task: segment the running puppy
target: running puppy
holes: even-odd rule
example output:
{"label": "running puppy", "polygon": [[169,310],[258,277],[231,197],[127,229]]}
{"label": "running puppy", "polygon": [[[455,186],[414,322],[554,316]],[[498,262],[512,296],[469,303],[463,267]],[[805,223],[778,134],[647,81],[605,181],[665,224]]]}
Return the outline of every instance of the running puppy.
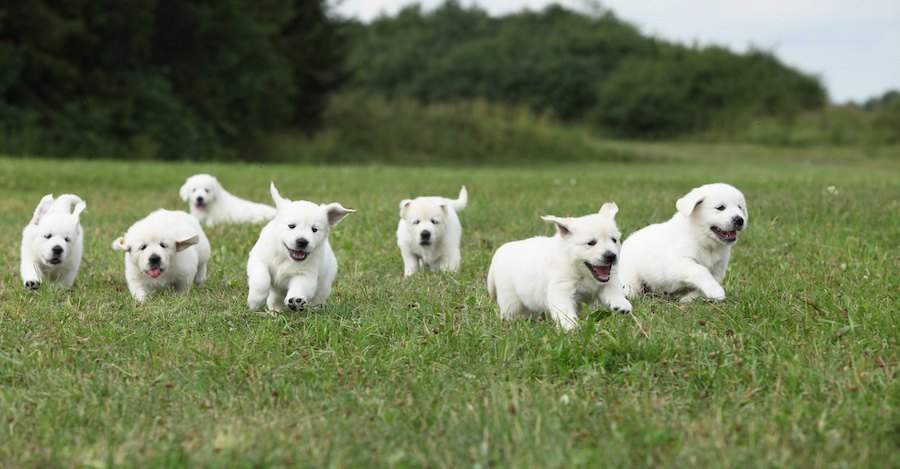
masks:
{"label": "running puppy", "polygon": [[725,277],[731,250],[737,239],[738,232],[747,227],[748,213],[744,196],[739,190],[728,184],[717,183],[696,187],[676,202],[677,211],[671,219],[663,223],[649,225],[632,234],[623,244],[620,271],[627,298],[632,298],[646,291],[674,295],[682,295],[680,301],[689,302],[701,295],[708,299],[720,301],[725,299],[725,292],[721,284]]}
{"label": "running puppy", "polygon": [[281,197],[273,182],[269,188],[277,210],[276,217],[262,229],[259,239],[250,252],[247,268],[249,290],[247,302],[251,311],[258,311],[265,305],[271,310],[280,310],[287,307],[293,311],[301,311],[307,306],[316,306],[324,304],[330,294],[337,271],[338,263],[328,241],[331,229],[347,215],[356,211],[344,208],[339,202],[321,205],[306,201],[292,201]]}
{"label": "running puppy", "polygon": [[441,197],[422,197],[400,201],[400,219],[397,230],[397,243],[400,249],[404,264],[404,276],[411,276],[424,266],[433,272],[442,271],[456,271],[460,263],[460,242],[462,230],[457,213],[467,206],[467,192],[464,185],[455,201]]}
{"label": "running puppy", "polygon": [[613,218],[619,209],[615,203],[604,203],[597,214],[575,218],[541,217],[548,222],[555,223],[558,231],[554,237],[536,237],[504,244],[496,252],[491,263],[487,283],[491,298],[499,303],[501,319],[508,320],[522,314],[533,317],[546,313],[565,331],[576,327],[577,313],[582,303],[591,304],[598,300],[616,312],[629,313],[633,307],[625,297],[614,267],[618,259],[620,233]]}
{"label": "running puppy", "polygon": [[220,224],[239,223],[258,223],[270,220],[275,216],[275,208],[268,205],[248,201],[233,195],[223,188],[216,178],[207,174],[198,174],[188,178],[179,192],[182,199],[189,202],[190,212],[196,218],[205,226],[210,227]]}
{"label": "running puppy", "polygon": [[192,282],[196,285],[202,285],[206,279],[206,269],[210,254],[210,244],[197,220],[185,212],[160,209],[132,225],[123,237],[119,237],[112,244],[112,249],[124,251],[125,273],[130,292],[137,301],[142,302],[156,290],[172,287],[178,295],[189,291]]}
{"label": "running puppy", "polygon": [[[54,200],[52,194],[45,195],[36,208],[32,220],[24,229],[22,235],[20,273],[26,289],[37,290],[43,281],[49,281],[52,287],[71,289],[78,272],[82,256],[83,244],[83,230],[80,224],[80,216],[87,206],[77,195],[65,194]],[[74,211],[69,212],[74,204]]]}

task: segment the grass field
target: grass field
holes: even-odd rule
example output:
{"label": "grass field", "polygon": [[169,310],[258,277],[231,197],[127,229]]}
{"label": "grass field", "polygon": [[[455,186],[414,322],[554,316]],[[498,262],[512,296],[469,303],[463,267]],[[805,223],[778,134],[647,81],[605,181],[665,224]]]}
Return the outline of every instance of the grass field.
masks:
{"label": "grass field", "polygon": [[[0,159],[0,467],[182,466],[439,466],[892,467],[900,467],[900,312],[900,159],[895,151],[868,156],[856,150],[780,151],[728,146],[620,144],[634,159],[529,168],[447,168],[131,163]],[[634,318],[593,311],[575,332],[563,335],[547,322],[501,323],[483,285],[491,254],[502,242],[553,232],[539,214],[580,215],[596,211],[604,201],[616,200],[623,234],[672,215],[675,199],[692,187],[712,181],[730,182],[745,192],[750,210],[750,226],[734,249],[723,303],[678,304],[660,297],[636,300]],[[265,202],[268,182],[274,178],[283,195],[358,208],[331,235],[340,267],[333,296],[323,310],[272,317],[246,312],[245,259],[260,230],[256,225],[207,229],[213,248],[208,283],[183,297],[159,294],[139,308],[128,294],[120,255],[109,244],[132,223],[157,207],[180,208],[177,190],[187,175],[211,171],[235,194]],[[74,192],[87,199],[85,259],[74,290],[27,292],[17,276],[20,232],[42,194]],[[405,281],[394,235],[400,199],[423,194],[455,195],[462,183],[469,187],[470,205],[461,215],[464,230],[462,270],[455,275],[424,274]]]}

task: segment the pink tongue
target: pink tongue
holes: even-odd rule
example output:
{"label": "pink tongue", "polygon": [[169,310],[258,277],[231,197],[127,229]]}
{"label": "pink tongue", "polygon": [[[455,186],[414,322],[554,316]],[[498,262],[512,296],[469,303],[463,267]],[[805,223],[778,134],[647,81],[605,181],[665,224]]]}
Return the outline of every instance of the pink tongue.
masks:
{"label": "pink tongue", "polygon": [[598,266],[594,267],[595,272],[602,278],[606,278],[610,275],[611,267],[612,266]]}
{"label": "pink tongue", "polygon": [[206,205],[204,204],[197,204],[196,207],[199,210],[204,210]]}
{"label": "pink tongue", "polygon": [[161,271],[160,268],[153,268],[148,271],[148,275],[152,276],[150,277],[152,278],[156,278],[161,275]]}
{"label": "pink tongue", "polygon": [[735,231],[729,231],[725,233],[729,239],[733,239],[736,238],[737,234],[737,232]]}

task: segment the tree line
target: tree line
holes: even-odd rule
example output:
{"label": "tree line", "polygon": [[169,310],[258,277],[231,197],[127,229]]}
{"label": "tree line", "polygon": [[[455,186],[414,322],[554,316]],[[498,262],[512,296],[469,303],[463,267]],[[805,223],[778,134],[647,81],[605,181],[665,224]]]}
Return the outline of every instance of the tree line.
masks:
{"label": "tree line", "polygon": [[773,54],[759,49],[740,54],[721,47],[686,46],[647,36],[609,11],[575,12],[559,6],[495,17],[476,7],[463,7],[452,0],[427,13],[416,5],[368,23],[334,17],[323,0],[22,0],[0,5],[0,152],[34,147],[47,154],[71,154],[168,158],[239,157],[252,143],[278,131],[316,132],[331,94],[343,92],[430,103],[479,100],[525,107],[561,120],[586,125],[603,135],[630,138],[666,138],[744,123],[761,116],[789,119],[827,105],[827,95],[819,79],[782,64]]}

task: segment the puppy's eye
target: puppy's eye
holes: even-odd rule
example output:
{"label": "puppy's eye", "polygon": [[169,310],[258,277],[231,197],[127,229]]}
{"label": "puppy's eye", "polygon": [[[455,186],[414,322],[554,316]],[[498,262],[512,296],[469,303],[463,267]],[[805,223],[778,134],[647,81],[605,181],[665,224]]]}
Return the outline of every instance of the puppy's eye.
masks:
{"label": "puppy's eye", "polygon": [[288,224],[288,228],[292,230],[296,228],[296,224]]}
{"label": "puppy's eye", "polygon": [[64,241],[68,243],[69,241],[70,243],[70,238],[68,237],[63,238],[66,240]]}
{"label": "puppy's eye", "polygon": [[145,250],[147,246],[148,245],[144,244],[140,246],[139,249],[141,251]]}
{"label": "puppy's eye", "polygon": [[585,243],[589,246],[595,246],[597,244],[597,240],[592,240],[587,243]]}
{"label": "puppy's eye", "polygon": [[205,192],[208,193],[211,191],[208,189],[204,189]]}
{"label": "puppy's eye", "polygon": [[720,205],[714,208],[719,211],[724,211],[726,207],[724,205]]}
{"label": "puppy's eye", "polygon": [[611,239],[614,244],[616,244],[618,241],[618,239],[614,237],[612,238]]}
{"label": "puppy's eye", "polygon": [[420,220],[417,220],[412,223],[415,225],[416,225],[420,224]]}
{"label": "puppy's eye", "polygon": [[318,231],[318,228],[314,226],[311,229],[312,232],[315,233]]}
{"label": "puppy's eye", "polygon": [[439,224],[439,221],[435,219],[431,219],[431,222],[435,225]]}
{"label": "puppy's eye", "polygon": [[164,249],[165,249],[169,246],[165,243],[160,243],[160,247]]}
{"label": "puppy's eye", "polygon": [[53,236],[52,235],[48,233],[49,234],[45,234],[44,237],[45,239],[49,239]]}

